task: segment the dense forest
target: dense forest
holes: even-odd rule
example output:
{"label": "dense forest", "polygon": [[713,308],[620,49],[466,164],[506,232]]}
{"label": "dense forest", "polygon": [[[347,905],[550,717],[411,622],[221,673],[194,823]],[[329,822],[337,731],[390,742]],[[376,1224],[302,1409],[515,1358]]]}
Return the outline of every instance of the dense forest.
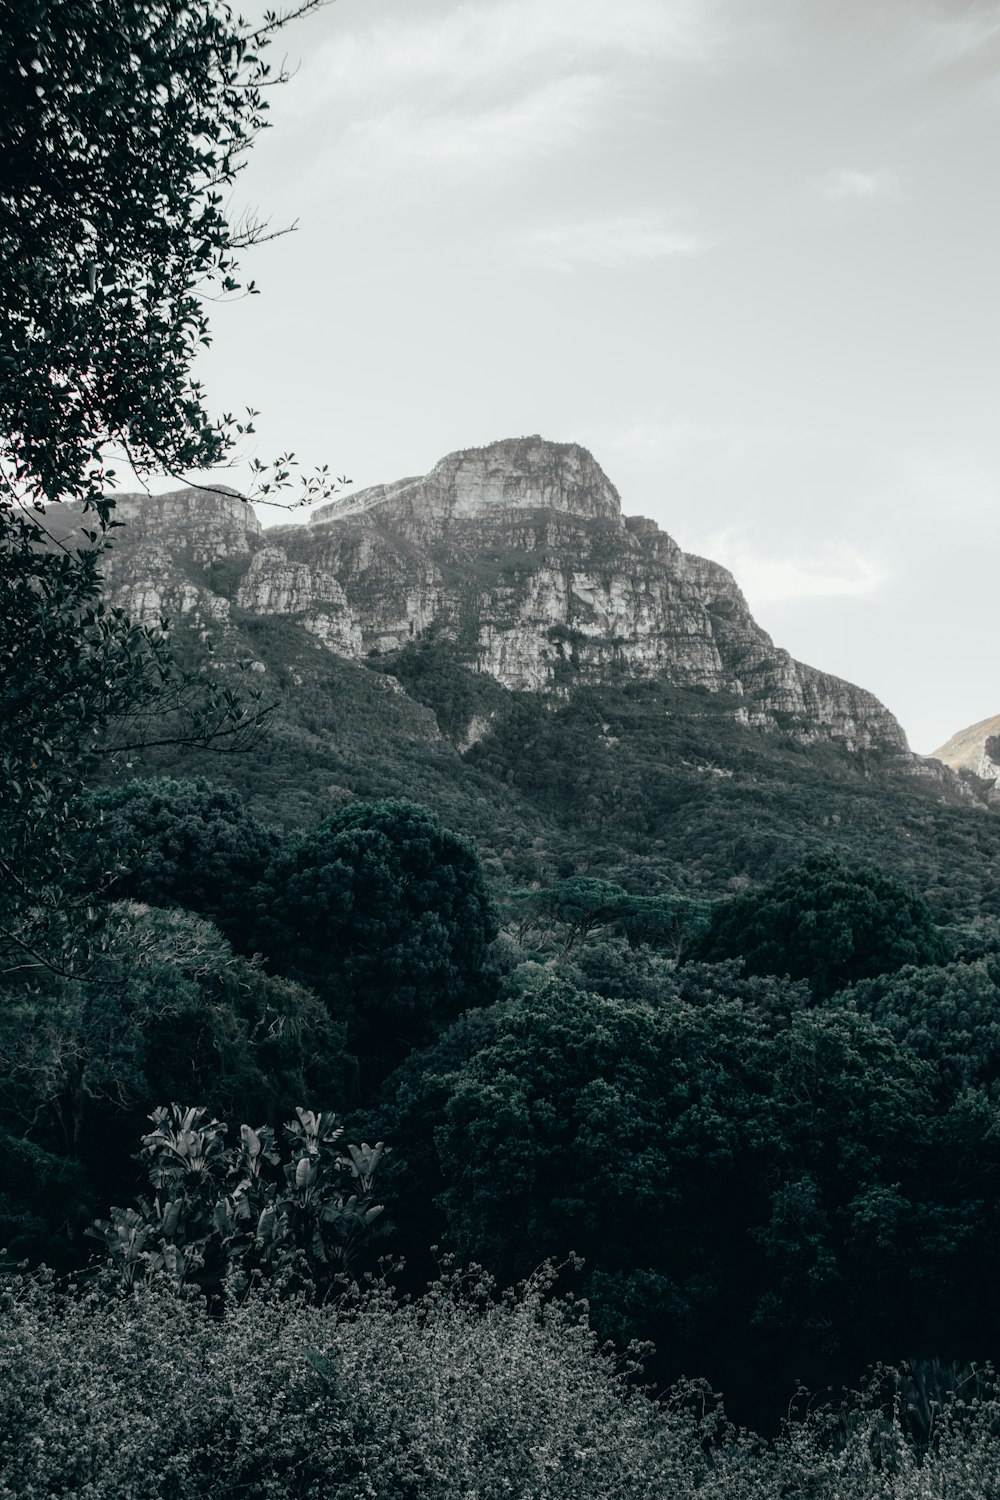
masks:
{"label": "dense forest", "polygon": [[[950,1388],[983,1399],[1000,1319],[994,1288],[1000,1155],[993,1128],[1000,1063],[1000,946],[981,935],[964,954],[909,885],[875,867],[817,855],[727,899],[634,895],[610,879],[581,874],[523,888],[487,881],[473,844],[413,802],[353,800],[315,826],[289,835],[259,822],[236,793],[200,780],[137,779],[83,794],[77,814],[83,846],[73,872],[83,891],[106,879],[101,908],[81,917],[87,951],[58,973],[12,967],[5,977],[2,1022],[4,1192],[0,1212],[8,1260],[73,1275],[81,1336],[100,1342],[122,1325],[122,1297],[162,1320],[210,1315],[184,1337],[213,1341],[223,1307],[273,1320],[315,1312],[310,1338],[356,1339],[368,1319],[401,1371],[428,1356],[406,1345],[439,1317],[476,1371],[484,1338],[545,1339],[535,1359],[562,1361],[637,1419],[645,1380],[670,1391],[669,1423],[710,1420],[730,1464],[751,1462],[705,1390],[725,1392],[727,1414],[773,1434],[800,1382],[820,1393],[871,1380],[857,1421],[886,1423],[896,1401],[906,1453]],[[36,1279],[11,1302],[15,1348],[23,1347],[22,1318],[55,1329],[57,1284]],[[782,1443],[807,1440],[797,1428],[770,1450],[769,1464],[791,1463]],[[524,1289],[496,1303],[485,1282]],[[316,1363],[314,1399],[333,1378]]]}
{"label": "dense forest", "polygon": [[[736,725],[722,696],[647,680],[515,695],[471,671],[445,640],[351,665],[303,639],[292,622],[237,621],[266,671],[267,693],[166,625],[132,620],[102,594],[101,560],[115,525],[110,466],[123,449],[139,474],[200,471],[222,463],[247,424],[209,418],[190,363],[208,333],[204,296],[239,292],[237,256],[265,231],[227,222],[222,194],[266,119],[267,46],[292,16],[249,29],[222,4],[122,0],[113,25],[104,6],[0,5],[0,69],[11,93],[0,119],[0,412],[0,866],[6,894],[0,942],[0,1496],[157,1500],[454,1497],[971,1497],[999,1493],[1000,1393],[990,1361],[999,1337],[1000,819],[969,796],[905,778],[891,761]],[[87,545],[70,545],[51,512],[72,498],[92,529]],[[264,496],[289,482],[288,456],[257,475]],[[305,494],[332,492],[322,472]]]}

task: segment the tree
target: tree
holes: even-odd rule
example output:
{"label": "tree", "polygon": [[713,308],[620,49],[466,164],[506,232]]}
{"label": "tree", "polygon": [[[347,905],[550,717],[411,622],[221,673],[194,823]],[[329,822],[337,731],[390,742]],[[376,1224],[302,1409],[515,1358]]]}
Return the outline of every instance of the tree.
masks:
{"label": "tree", "polygon": [[548,930],[557,933],[564,951],[568,952],[591,935],[604,929],[616,920],[620,904],[626,897],[624,890],[616,884],[596,877],[570,876],[547,888],[515,890],[508,898],[511,918],[522,943],[532,930],[540,937]]}
{"label": "tree", "polygon": [[[108,457],[124,456],[139,474],[212,469],[224,462],[247,426],[228,417],[212,420],[191,367],[196,353],[210,339],[206,299],[240,293],[238,253],[268,235],[267,226],[251,218],[232,222],[224,198],[267,119],[266,90],[289,76],[272,70],[262,55],[283,26],[318,9],[324,0],[301,0],[285,15],[269,10],[260,26],[251,27],[222,0],[0,0],[0,74],[5,78],[5,106],[0,124],[0,467],[6,503],[81,499],[107,515]],[[281,463],[270,487],[288,477]]]}
{"label": "tree", "polygon": [[[770,976],[739,977],[736,964],[661,967],[657,988],[599,994],[538,965],[526,965],[507,980],[508,999],[455,1025],[427,1050],[410,1056],[387,1082],[365,1128],[397,1143],[401,1167],[395,1199],[401,1247],[410,1259],[429,1235],[505,1275],[522,1274],[541,1259],[577,1251],[585,1257],[585,1290],[603,1333],[653,1339],[662,1354],[657,1376],[666,1380],[693,1366],[753,1408],[763,1393],[769,1403],[797,1378],[839,1382],[872,1360],[898,1352],[968,1358],[987,1354],[1000,1326],[1000,1303],[991,1273],[1000,1237],[995,1207],[1000,1179],[1000,1143],[992,1126],[996,1101],[981,1083],[930,1061],[846,996],[804,1005],[803,986]],[[956,1045],[960,1062],[967,1056],[968,1036]]]}
{"label": "tree", "polygon": [[119,868],[112,887],[114,894],[162,907],[179,907],[213,918],[232,941],[240,943],[246,934],[250,894],[283,841],[278,833],[260,823],[246,807],[238,792],[198,779],[186,781],[158,778],[131,780],[94,793],[91,805],[99,818],[92,876]]}
{"label": "tree", "polygon": [[687,897],[674,892],[648,897],[628,896],[619,902],[616,913],[617,920],[631,947],[648,945],[666,952],[679,962],[695,946],[707,927],[711,912],[711,904],[706,900]]}
{"label": "tree", "polygon": [[[44,963],[67,945],[65,880],[80,819],[75,806],[81,755],[128,744],[137,724],[144,738],[150,713],[168,716],[151,737],[205,743],[233,742],[259,722],[259,712],[227,686],[178,671],[162,630],[135,623],[100,602],[99,559],[113,519],[114,464],[124,457],[139,476],[218,467],[252,426],[252,419],[211,418],[191,365],[208,338],[207,301],[256,289],[238,282],[238,253],[266,236],[265,224],[230,220],[225,198],[266,120],[267,89],[288,77],[265,62],[263,52],[286,23],[318,9],[324,0],[302,0],[284,15],[269,11],[259,27],[249,26],[220,0],[0,0],[0,72],[5,88],[0,134],[0,665],[4,698],[0,727],[0,871],[7,899],[3,937],[17,962]],[[43,506],[67,500],[78,501],[88,533],[75,545],[54,532]],[[290,460],[285,454],[270,472],[259,466],[262,496],[288,483]],[[323,473],[306,483],[306,494],[330,492]]]}
{"label": "tree", "polygon": [[197,1097],[217,1115],[278,1123],[296,1099],[317,1095],[344,1100],[354,1075],[344,1050],[344,1031],[312,993],[235,954],[214,925],[189,913],[121,903],[109,909],[109,950],[97,957],[85,983],[51,975],[21,977],[0,989],[0,1139],[4,1142],[6,1206],[0,1204],[0,1219],[15,1226],[21,1214],[26,1223],[6,1237],[30,1243],[34,1257],[52,1259],[38,1229],[28,1234],[27,1225],[45,1211],[54,1244],[67,1242],[64,1182],[79,1181],[83,1197],[106,1200],[128,1189],[135,1173],[129,1151],[144,1118],[158,1100]]}
{"label": "tree", "polygon": [[107,871],[94,870],[93,817],[81,796],[84,774],[96,755],[106,756],[144,740],[239,748],[253,742],[267,716],[257,691],[247,695],[205,673],[189,673],[178,669],[165,634],[135,623],[101,599],[97,552],[46,550],[42,533],[0,498],[0,806],[0,872],[6,897],[0,928],[0,971],[46,966],[72,972]]}
{"label": "tree", "polygon": [[665,982],[658,1004],[590,993],[533,966],[510,981],[517,997],[461,1022],[424,1053],[414,1054],[389,1081],[371,1127],[396,1142],[406,1170],[399,1197],[400,1217],[434,1200],[444,1212],[446,1242],[504,1276],[524,1274],[541,1259],[579,1251],[587,1261],[585,1287],[603,1332],[656,1340],[674,1360],[700,1349],[701,1369],[716,1358],[714,1327],[727,1319],[733,1339],[743,1273],[734,1271],[747,1257],[746,1228],[764,1215],[768,1198],[766,1178],[778,1145],[768,1128],[771,1019],[740,1003],[739,984],[715,987],[691,966]]}
{"label": "tree", "polygon": [[930,1062],[939,1076],[939,1089],[943,1097],[981,1090],[988,1096],[995,1096],[1000,1078],[1000,957],[993,954],[970,963],[963,962],[885,975],[856,984],[850,998],[860,1011],[870,1015],[918,1056]]}
{"label": "tree", "polygon": [[437,817],[424,807],[401,800],[349,804],[308,833],[288,843],[276,856],[254,894],[256,921],[253,940],[275,970],[314,987],[336,1016],[345,1017],[362,1053],[376,1074],[431,1037],[466,1008],[488,1002],[496,993],[487,950],[496,934],[496,916],[473,845],[442,827]]}
{"label": "tree", "polygon": [[910,965],[940,964],[947,951],[925,902],[906,885],[876,868],[853,868],[834,855],[821,855],[784,871],[768,884],[716,905],[707,933],[695,949],[695,956],[710,962],[736,957],[743,958],[748,973],[785,975],[809,980],[815,996],[824,997],[853,982]]}
{"label": "tree", "polygon": [[3,1185],[0,1189],[0,1246],[15,1264],[25,1259],[35,1264],[42,1262],[57,1269],[68,1268],[73,1259],[73,1248],[92,1213],[95,1204],[81,1163],[44,1148],[0,1124],[0,1155]]}

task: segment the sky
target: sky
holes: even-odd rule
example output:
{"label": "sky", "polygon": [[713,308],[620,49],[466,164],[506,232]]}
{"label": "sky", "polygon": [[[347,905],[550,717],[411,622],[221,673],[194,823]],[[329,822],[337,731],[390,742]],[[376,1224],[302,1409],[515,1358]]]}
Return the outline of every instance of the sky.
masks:
{"label": "sky", "polygon": [[340,0],[283,34],[294,78],[272,96],[271,121],[236,185],[232,205],[298,228],[246,256],[262,295],[213,308],[214,343],[197,370],[218,410],[260,409],[251,452],[265,460],[290,448],[306,468],[325,463],[360,487],[427,472],[446,452],[530,433],[588,447],[620,492],[625,513],[650,516],[684,548],[730,567],[762,626],[797,658],[871,689],[899,718],[915,750],[927,754],[961,727],[999,713],[997,584],[1000,560],[1000,0]]}

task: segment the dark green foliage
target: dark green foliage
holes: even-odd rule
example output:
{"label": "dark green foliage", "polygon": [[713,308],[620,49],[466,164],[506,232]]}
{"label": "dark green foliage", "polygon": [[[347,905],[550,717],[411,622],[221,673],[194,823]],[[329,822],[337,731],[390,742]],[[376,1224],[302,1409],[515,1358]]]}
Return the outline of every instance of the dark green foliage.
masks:
{"label": "dark green foliage", "polygon": [[455,1247],[515,1275],[542,1256],[576,1250],[586,1257],[586,1281],[601,1326],[621,1336],[654,1337],[674,1368],[700,1347],[699,1370],[719,1358],[718,1340],[708,1338],[717,1320],[729,1320],[730,1337],[739,1337],[732,1259],[753,1253],[736,1226],[756,1222],[766,1207],[765,1165],[777,1148],[766,1121],[770,1022],[735,999],[724,972],[714,993],[712,974],[699,986],[693,970],[683,971],[684,994],[674,984],[660,1005],[588,994],[537,969],[523,975],[524,994],[466,1022],[394,1076],[376,1120],[399,1144],[409,1193],[437,1199]]}
{"label": "dark green foliage", "polygon": [[512,891],[507,902],[510,918],[523,939],[532,928],[555,933],[560,940],[563,948],[568,951],[580,941],[615,922],[625,893],[619,885],[598,878],[582,876],[571,876],[549,887]]}
{"label": "dark green foliage", "polygon": [[[460,666],[458,649],[439,643],[372,660],[376,672],[333,657],[293,620],[233,614],[234,650],[265,662],[268,686],[282,697],[268,739],[246,756],[227,758],[170,749],[140,759],[144,774],[205,775],[238,789],[258,818],[289,828],[306,828],[347,798],[407,797],[431,807],[448,827],[474,838],[488,876],[510,887],[549,886],[574,874],[608,880],[645,899],[661,892],[701,899],[725,895],[831,848],[852,864],[877,863],[925,897],[938,922],[980,928],[1000,915],[1000,816],[969,804],[937,779],[903,775],[895,753],[857,752],[746,728],[734,720],[737,700],[649,681],[574,688],[567,701],[509,692]],[[383,669],[399,670],[408,694],[386,691]],[[467,750],[470,713],[481,736]]]}
{"label": "dark green foliage", "polygon": [[520,883],[556,874],[554,855],[564,842],[515,791],[499,790],[494,780],[476,771],[439,732],[431,714],[404,693],[391,690],[385,675],[333,655],[290,618],[255,618],[234,613],[239,633],[234,648],[267,664],[266,684],[279,701],[266,736],[246,755],[223,757],[195,750],[167,747],[131,757],[142,774],[186,779],[196,774],[237,790],[258,819],[297,832],[313,826],[350,800],[406,799],[430,806],[446,826],[474,840],[491,877],[508,873]]}
{"label": "dark green foliage", "polygon": [[349,805],[279,851],[254,895],[257,917],[254,940],[275,970],[312,985],[336,1016],[347,1018],[352,1035],[376,1072],[427,1039],[467,1008],[487,1002],[495,993],[487,950],[496,932],[495,913],[473,845],[449,831],[426,809],[401,800]]}
{"label": "dark green foliage", "polygon": [[847,1008],[801,1011],[774,1037],[767,1113],[775,1144],[766,1222],[747,1227],[765,1256],[754,1321],[767,1331],[780,1331],[784,1354],[848,1350],[857,1362],[875,1357],[892,1341],[927,1338],[929,1306],[947,1285],[954,1296],[959,1238],[947,1244],[948,1208],[936,1201],[926,1170],[933,1153],[934,1110],[928,1070],[868,1017]]}
{"label": "dark green foliage", "polygon": [[516,695],[465,757],[467,763],[525,800],[571,847],[577,871],[617,880],[635,890],[640,879],[695,895],[731,888],[736,879],[762,880],[812,854],[833,848],[852,863],[874,858],[925,895],[940,921],[953,913],[1000,912],[1000,820],[975,808],[941,801],[941,783],[902,779],[893,753],[849,752],[835,745],[801,744],[783,733],[750,731],[733,720],[739,704],[724,693],[700,693],[653,681],[575,688],[568,702],[556,704],[532,694]]}
{"label": "dark green foliage", "polygon": [[973,962],[888,974],[854,985],[850,998],[855,1007],[871,1016],[916,1055],[930,1062],[938,1073],[942,1089],[952,1096],[967,1090],[984,1090],[991,1101],[1000,1096],[1000,957],[995,955]]}
{"label": "dark green foliage", "polygon": [[672,893],[648,897],[636,896],[626,897],[618,903],[616,914],[617,923],[632,947],[648,946],[667,952],[679,960],[697,945],[708,925],[712,908],[708,901]]}
{"label": "dark green foliage", "polygon": [[797,1376],[833,1381],[899,1348],[981,1356],[1000,1332],[1000,1305],[988,1269],[1000,1248],[1000,1147],[990,1129],[991,1101],[948,1078],[950,1065],[929,1062],[875,1019],[841,997],[820,1008],[807,1004],[804,987],[768,977],[740,979],[736,965],[660,967],[644,980],[642,949],[620,971],[620,992],[599,995],[532,965],[509,981],[513,998],[463,1023],[394,1074],[374,1118],[402,1157],[401,1225],[413,1214],[421,1237],[434,1230],[421,1203],[437,1202],[441,1232],[462,1251],[516,1275],[541,1256],[579,1250],[599,1326],[617,1335],[655,1338],[663,1379],[694,1367],[720,1383],[744,1410],[760,1415]]}
{"label": "dark green foliage", "polygon": [[[189,5],[173,0],[120,0],[113,10],[98,3],[54,4],[41,0],[5,0],[0,7],[0,74],[6,81],[0,136],[0,451],[5,479],[2,498],[102,500],[105,452],[116,444],[140,473],[211,468],[221,462],[246,425],[208,417],[202,387],[190,376],[193,357],[209,339],[206,294],[236,292],[238,253],[262,234],[259,222],[232,223],[225,198],[267,116],[266,86],[281,79],[260,56],[284,21],[272,17],[254,32],[218,0]],[[295,13],[315,10],[320,0],[307,0]]]}
{"label": "dark green foliage", "polygon": [[39,524],[11,506],[0,489],[0,676],[4,706],[0,718],[0,873],[7,894],[0,929],[0,970],[68,953],[73,944],[73,894],[81,879],[81,845],[87,837],[87,821],[77,799],[86,758],[114,741],[132,717],[145,711],[164,689],[180,685],[161,636],[134,625],[100,599],[100,579],[93,551],[47,550]]}
{"label": "dark green foliage", "polygon": [[467,670],[457,647],[448,640],[423,640],[399,652],[371,661],[376,670],[385,670],[397,678],[415,701],[432,709],[443,734],[458,744],[463,740],[474,717],[489,720],[495,713],[506,714],[510,700],[508,692],[489,675]]}
{"label": "dark green foliage", "polygon": [[176,1104],[152,1112],[153,1130],[142,1136],[141,1160],[154,1195],[129,1209],[112,1208],[109,1220],[98,1221],[89,1232],[104,1247],[99,1280],[129,1293],[141,1284],[164,1281],[178,1294],[197,1287],[216,1296],[243,1297],[251,1286],[266,1282],[285,1292],[305,1292],[322,1300],[367,1244],[383,1206],[374,1201],[373,1184],[384,1146],[340,1145],[343,1129],[334,1113],[295,1109],[295,1117],[282,1127],[288,1159],[284,1164],[273,1127],[240,1125],[239,1142],[226,1145],[227,1127],[202,1107],[186,1108]]}
{"label": "dark green foliage", "polygon": [[[313,994],[236,956],[212,924],[189,914],[125,905],[112,908],[104,934],[108,950],[95,962],[87,982],[52,977],[6,986],[0,997],[0,1127],[26,1140],[24,1151],[37,1150],[87,1178],[86,1194],[107,1197],[129,1191],[134,1175],[129,1155],[142,1121],[159,1098],[201,1097],[216,1114],[278,1122],[296,1098],[321,1095],[341,1101],[350,1095],[352,1071],[344,1051],[344,1033]],[[55,1186],[50,1209],[60,1200]]]}
{"label": "dark green foliage", "polygon": [[293,982],[265,973],[258,964],[236,956],[215,974],[205,976],[187,1008],[153,1014],[145,1024],[145,1085],[140,1098],[144,1107],[151,1099],[189,1095],[205,1099],[213,1111],[232,1118],[253,1115],[275,1124],[293,1099],[319,1094],[343,1101],[353,1094],[355,1063],[345,1050],[345,1032],[311,991]]}
{"label": "dark green foliage", "polygon": [[[206,310],[212,298],[239,291],[237,255],[260,238],[265,226],[250,218],[234,224],[227,215],[227,194],[267,117],[267,87],[288,77],[270,69],[261,54],[289,20],[316,10],[322,0],[307,0],[251,29],[220,0],[121,0],[115,4],[0,0],[0,74],[5,80],[0,142],[0,673],[5,709],[0,718],[0,870],[7,898],[0,933],[0,969],[39,964],[79,971],[87,946],[73,904],[80,897],[73,848],[84,834],[76,801],[88,755],[141,744],[239,744],[260,723],[258,705],[197,667],[189,675],[173,657],[162,629],[134,623],[100,599],[99,561],[114,521],[112,454],[123,454],[138,475],[209,469],[222,462],[253,421],[210,417],[191,363],[210,338]],[[258,494],[286,487],[290,460],[280,457]],[[307,495],[331,492],[322,474],[306,483]],[[82,502],[67,516],[58,502]]]}
{"label": "dark green foliage", "polygon": [[93,1207],[93,1198],[80,1162],[53,1153],[0,1125],[0,1158],[2,1186],[0,1190],[0,1249],[10,1261],[46,1262],[60,1269],[72,1261],[78,1237]]}
{"label": "dark green foliage", "polygon": [[111,892],[162,907],[180,907],[212,918],[233,941],[240,942],[247,934],[250,893],[280,845],[280,835],[262,824],[251,814],[237,793],[204,780],[178,781],[165,779],[124,781],[93,796],[93,807],[100,819],[96,877],[118,868]]}
{"label": "dark green foliage", "polygon": [[255,688],[238,695],[230,672],[212,677],[201,658],[187,667],[162,629],[132,623],[122,610],[102,600],[98,552],[77,535],[53,542],[54,523],[6,506],[0,492],[0,678],[4,697],[0,722],[0,870],[7,896],[0,928],[0,972],[49,962],[65,972],[79,972],[86,961],[87,908],[105,897],[110,865],[100,864],[101,839],[92,808],[80,794],[85,774],[130,746],[166,741],[178,746],[248,747],[268,715]]}
{"label": "dark green foliage", "polygon": [[826,996],[850,983],[907,966],[941,963],[946,956],[945,943],[935,927],[927,904],[904,884],[875,868],[852,868],[833,855],[826,854],[787,870],[759,890],[749,891],[715,907],[708,930],[698,946],[698,957],[712,961],[741,957],[750,974],[780,974],[807,979],[818,997]]}

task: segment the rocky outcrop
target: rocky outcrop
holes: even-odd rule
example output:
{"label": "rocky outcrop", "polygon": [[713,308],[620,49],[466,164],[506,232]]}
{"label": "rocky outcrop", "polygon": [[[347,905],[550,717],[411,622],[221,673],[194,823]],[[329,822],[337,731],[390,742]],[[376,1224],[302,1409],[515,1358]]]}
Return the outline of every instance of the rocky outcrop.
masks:
{"label": "rocky outcrop", "polygon": [[116,498],[115,519],[126,524],[122,531],[111,532],[111,546],[102,567],[110,592],[133,618],[147,620],[183,616],[195,623],[224,624],[230,617],[232,584],[250,565],[256,547],[260,544],[262,529],[252,508],[236,495],[221,488],[210,490],[190,488],[159,496],[125,495]]}
{"label": "rocky outcrop", "polygon": [[957,771],[966,770],[1000,788],[1000,714],[979,722],[959,731],[933,753],[933,759],[938,760]]}
{"label": "rocky outcrop", "polygon": [[993,782],[995,786],[1000,787],[1000,733],[987,738],[984,744],[983,752],[975,773],[982,778]]}
{"label": "rocky outcrop", "polygon": [[234,602],[238,608],[260,615],[293,615],[326,645],[340,654],[355,657],[360,655],[363,643],[361,630],[351,612],[342,588],[333,575],[291,560],[283,549],[275,545],[264,545],[255,553],[234,594]]}
{"label": "rocky outcrop", "polygon": [[317,524],[375,514],[398,535],[419,546],[428,546],[452,533],[456,522],[489,520],[500,514],[546,510],[589,520],[607,520],[622,525],[619,494],[588,451],[574,444],[555,444],[536,437],[505,440],[480,449],[461,450],[442,459],[426,477],[406,479],[343,498],[317,510],[311,519]]}
{"label": "rocky outcrop", "polygon": [[900,726],[871,694],[793,660],[756,624],[732,575],[712,561],[686,554],[651,520],[623,515],[618,493],[586,449],[530,437],[454,453],[441,460],[428,475],[369,489],[317,509],[308,526],[261,531],[248,508],[234,497],[190,491],[150,500],[128,497],[118,504],[129,529],[109,568],[109,582],[136,613],[180,613],[223,622],[243,613],[294,617],[332,650],[356,660],[431,638],[452,641],[466,664],[513,691],[566,691],[615,676],[661,677],[674,684],[732,696],[734,716],[756,728],[780,728],[804,742],[833,739],[851,748],[906,748]]}

